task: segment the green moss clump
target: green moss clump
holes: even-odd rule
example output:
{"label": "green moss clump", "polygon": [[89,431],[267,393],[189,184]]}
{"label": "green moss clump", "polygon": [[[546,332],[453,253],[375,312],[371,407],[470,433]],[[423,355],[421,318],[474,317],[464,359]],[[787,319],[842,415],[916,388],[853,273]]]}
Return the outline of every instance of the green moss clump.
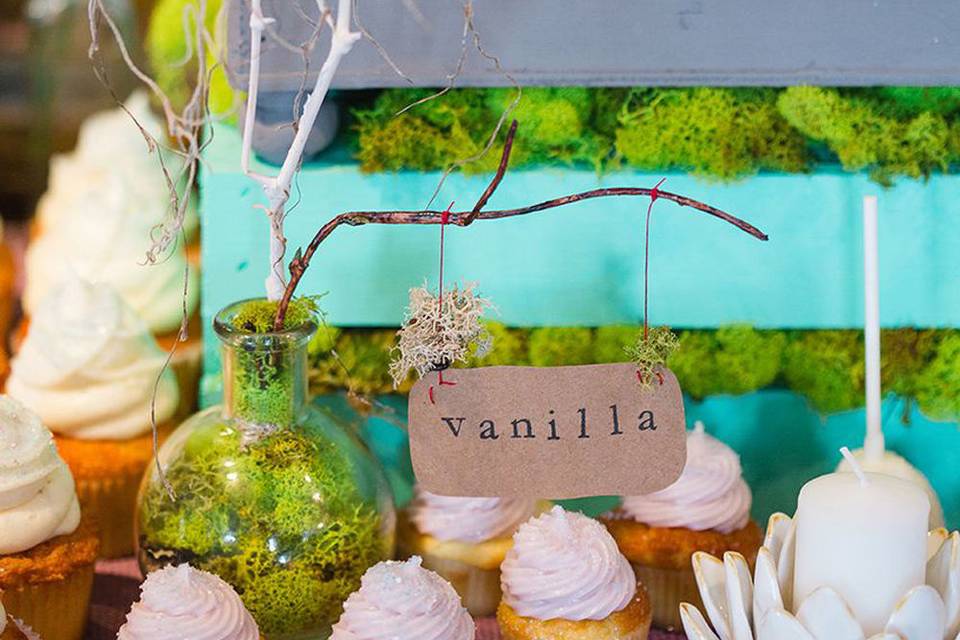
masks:
{"label": "green moss clump", "polygon": [[701,399],[716,392],[719,385],[714,355],[719,346],[712,331],[684,331],[679,334],[680,348],[675,351],[667,361],[668,367],[674,372],[683,391],[688,395],[696,399]]}
{"label": "green moss clump", "polygon": [[786,339],[786,335],[778,331],[759,331],[747,325],[729,325],[714,331],[692,331],[681,334],[681,347],[669,361],[670,366],[677,376],[685,392],[697,399],[716,394],[742,394],[754,391],[772,384],[780,374]]}
{"label": "green moss clump", "polygon": [[530,332],[529,345],[529,361],[531,365],[541,367],[551,366],[589,364],[593,362],[592,336],[592,329],[577,327],[546,327],[534,329]]}
{"label": "green moss clump", "polygon": [[166,476],[178,495],[176,501],[169,500],[159,482],[149,484],[140,515],[142,558],[150,569],[162,562],[190,562],[199,568],[215,573],[234,586],[266,636],[284,636],[329,625],[339,617],[342,602],[358,586],[365,569],[388,556],[393,542],[383,536],[375,498],[353,482],[366,463],[349,453],[341,437],[333,436],[328,423],[285,429],[247,445],[235,429],[216,420],[194,431],[167,467]]}
{"label": "green moss clump", "polygon": [[936,420],[956,420],[960,413],[960,333],[954,332],[941,337],[936,348],[936,354],[925,369],[915,378],[915,393],[920,409],[928,416]]}
{"label": "green moss clump", "polygon": [[641,333],[637,340],[627,350],[627,355],[637,366],[638,375],[642,387],[648,387],[652,386],[658,368],[665,366],[671,355],[677,351],[680,345],[678,337],[667,327],[655,327],[650,329],[645,336]]}
{"label": "green moss clump", "polygon": [[898,114],[898,106],[874,99],[872,95],[817,87],[790,87],[781,94],[778,101],[780,111],[790,124],[807,136],[826,145],[836,154],[844,168],[851,171],[867,170],[880,183],[888,185],[896,174],[915,178],[926,178],[935,170],[947,170],[960,154],[960,125],[948,121],[942,114],[931,111],[921,111],[911,115]]}
{"label": "green moss clump", "polygon": [[[231,320],[232,325],[237,329],[250,333],[268,333],[274,331],[274,324],[279,302],[263,299],[254,299],[242,303]],[[283,330],[290,330],[295,329],[312,322],[316,322],[319,313],[318,296],[307,296],[290,300],[284,320]]]}
{"label": "green moss clump", "polygon": [[946,116],[953,116],[960,113],[960,87],[947,86],[945,87],[882,87],[877,89],[880,98],[889,102],[893,113],[900,116],[915,116],[927,111]]}
{"label": "green moss clump", "polygon": [[471,348],[473,353],[466,362],[456,366],[469,367],[510,365],[520,366],[529,364],[528,353],[528,336],[526,330],[520,329],[512,329],[499,322],[487,320],[483,323],[492,340],[492,347],[484,356],[480,357],[475,356],[476,346]]}
{"label": "green moss clump", "polygon": [[738,178],[764,170],[798,172],[807,169],[807,152],[805,139],[791,128],[777,110],[775,90],[758,89],[693,88],[689,89],[635,89],[621,112],[621,128],[617,131],[616,148],[632,166],[645,170],[658,171],[672,169],[688,171],[701,176],[728,179]]}
{"label": "green moss clump", "polygon": [[[514,167],[536,164],[569,164],[593,166],[600,171],[623,164],[647,171],[684,170],[712,179],[732,180],[763,171],[805,172],[817,163],[839,163],[849,171],[865,171],[884,185],[897,176],[924,177],[937,170],[948,171],[960,158],[960,87],[814,88],[636,88],[526,88],[514,115],[520,122],[511,162]],[[381,91],[371,105],[355,107],[361,165],[366,171],[439,170],[479,152],[516,92],[505,89],[460,89],[419,105],[397,117],[396,113],[432,91],[403,89]],[[468,172],[491,171],[498,162],[503,136],[484,158],[463,168]]]}
{"label": "green moss clump", "polygon": [[940,332],[936,330],[920,330],[909,328],[881,330],[881,383],[884,391],[898,394],[905,397],[915,397],[917,390],[917,380],[935,356]]}
{"label": "green moss clump", "polygon": [[594,361],[600,363],[623,362],[629,359],[628,350],[637,342],[643,330],[634,325],[612,325],[597,328],[594,335],[593,356]]}
{"label": "green moss clump", "polygon": [[[304,389],[296,377],[301,375],[297,360],[297,338],[276,337],[272,333],[278,302],[258,299],[240,303],[229,320],[232,329],[244,335],[244,344],[232,347],[229,355],[235,378],[232,385],[232,407],[239,418],[253,424],[284,426],[294,423]],[[284,330],[292,330],[315,327],[318,315],[317,299],[312,296],[291,300],[284,321]]]}
{"label": "green moss clump", "polygon": [[[393,383],[389,373],[389,368],[396,330],[355,329],[348,332],[338,332],[334,334],[327,329],[327,337],[314,340],[309,347],[311,387],[318,392],[323,393],[341,389],[350,389],[359,394],[369,395],[393,392]],[[399,387],[401,391],[407,391],[412,383],[412,378]]]}
{"label": "green moss clump", "polygon": [[861,332],[849,330],[826,330],[815,332],[799,332],[793,333],[784,353],[784,377],[790,388],[804,395],[817,410],[828,413],[854,408],[863,405],[864,389],[864,350]]}
{"label": "green moss clump", "polygon": [[[455,89],[438,98],[421,103],[397,116],[401,110],[418,101],[433,95],[434,91],[423,89],[400,89],[381,92],[370,107],[354,109],[359,146],[358,157],[364,171],[439,170],[476,155],[483,150],[501,115],[517,96],[513,89]],[[518,130],[511,158],[511,166],[550,162],[598,164],[610,150],[610,141],[604,141],[591,125],[594,112],[594,92],[583,88],[531,88],[523,88],[519,103],[511,116],[522,123]],[[498,164],[507,127],[503,126],[497,142],[484,157],[464,166],[467,173],[493,170]]]}

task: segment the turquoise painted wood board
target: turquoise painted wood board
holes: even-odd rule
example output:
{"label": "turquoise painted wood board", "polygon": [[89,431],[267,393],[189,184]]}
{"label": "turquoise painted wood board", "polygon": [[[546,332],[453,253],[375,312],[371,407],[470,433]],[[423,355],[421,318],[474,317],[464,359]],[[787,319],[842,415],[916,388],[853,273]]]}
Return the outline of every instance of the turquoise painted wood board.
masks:
{"label": "turquoise painted wood board", "polygon": [[[807,176],[765,175],[730,184],[713,184],[682,175],[669,175],[664,188],[697,198],[744,217],[770,234],[770,242],[764,244],[711,217],[660,200],[655,207],[652,234],[651,321],[681,327],[707,327],[746,321],[760,327],[853,327],[862,324],[862,258],[860,198],[867,193],[880,195],[881,314],[883,325],[960,326],[960,204],[960,176],[936,176],[926,183],[905,180],[886,191],[859,175],[830,172]],[[597,325],[638,321],[641,315],[642,221],[646,200],[623,198],[589,201],[546,213],[449,230],[447,252],[448,280],[477,281],[496,306],[503,321],[513,325]],[[328,292],[322,305],[335,325],[391,326],[400,323],[410,287],[437,280],[437,227],[366,226],[340,229],[322,246],[301,286],[301,293]],[[203,243],[203,317],[208,320],[229,301],[262,294],[267,261],[267,220],[253,205],[263,201],[261,190],[239,172],[239,138],[234,128],[219,127],[207,152],[202,179]],[[306,243],[323,222],[343,210],[423,208],[439,180],[437,173],[362,174],[342,151],[304,168],[287,226],[291,250]],[[603,185],[652,186],[660,176],[626,171],[600,177],[590,171],[553,168],[510,172],[489,207],[511,207]],[[442,208],[455,199],[460,206],[472,206],[489,177],[451,175],[435,204]]]}
{"label": "turquoise painted wood board", "polygon": [[[865,416],[863,409],[823,417],[812,410],[802,397],[787,391],[767,390],[740,396],[716,396],[699,403],[686,399],[686,413],[689,424],[702,419],[709,432],[725,441],[740,454],[745,476],[754,493],[753,515],[762,524],[775,511],[794,513],[797,493],[806,481],[833,470],[840,460],[840,446],[856,447],[862,445]],[[949,528],[960,527],[960,432],[957,424],[932,422],[914,410],[909,413],[909,424],[902,423],[904,400],[890,396],[883,404],[884,428],[889,448],[903,455],[927,475],[941,498]],[[389,470],[399,502],[408,500],[412,476],[405,434],[396,426],[405,420],[405,398],[392,397],[383,400],[394,412],[392,419],[372,418],[363,423],[362,434]],[[592,513],[610,507],[611,499],[580,501]],[[323,397],[320,402],[349,416],[341,397]]]}

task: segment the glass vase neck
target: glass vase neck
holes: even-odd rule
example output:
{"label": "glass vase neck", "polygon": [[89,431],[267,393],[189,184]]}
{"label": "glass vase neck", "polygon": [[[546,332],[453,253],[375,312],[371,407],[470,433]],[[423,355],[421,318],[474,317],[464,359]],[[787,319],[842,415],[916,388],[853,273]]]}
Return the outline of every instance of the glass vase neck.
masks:
{"label": "glass vase neck", "polygon": [[233,304],[223,309],[215,318],[214,327],[222,346],[223,384],[224,397],[223,410],[225,417],[236,420],[254,429],[271,430],[292,426],[297,423],[309,400],[307,358],[307,345],[317,327],[314,321],[305,322],[296,327],[276,332],[252,332],[249,327],[237,326],[246,305],[259,302],[254,299]]}

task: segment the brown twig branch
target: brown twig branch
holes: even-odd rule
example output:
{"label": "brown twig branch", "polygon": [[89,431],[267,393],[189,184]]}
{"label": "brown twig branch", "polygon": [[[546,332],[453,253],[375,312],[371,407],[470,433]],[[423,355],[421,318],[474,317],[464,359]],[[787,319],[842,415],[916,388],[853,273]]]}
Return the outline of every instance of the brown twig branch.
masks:
{"label": "brown twig branch", "polygon": [[[573,194],[518,208],[482,211],[483,207],[498,187],[506,172],[517,126],[515,120],[508,131],[499,168],[497,172],[473,209],[468,211],[449,212],[446,224],[465,227],[477,220],[494,220],[539,212],[590,199],[617,196],[627,196],[656,197],[672,201],[681,206],[689,207],[720,219],[763,241],[768,239],[767,235],[746,221],[712,206],[688,197],[654,188],[626,187],[601,188]],[[357,226],[372,224],[407,224],[430,225],[440,224],[444,219],[445,212],[436,210],[406,211],[357,211],[339,214],[321,227],[303,251],[298,251],[289,266],[290,279],[279,302],[275,318],[274,329],[278,331],[282,330],[287,309],[298,284],[321,243],[342,225]]]}

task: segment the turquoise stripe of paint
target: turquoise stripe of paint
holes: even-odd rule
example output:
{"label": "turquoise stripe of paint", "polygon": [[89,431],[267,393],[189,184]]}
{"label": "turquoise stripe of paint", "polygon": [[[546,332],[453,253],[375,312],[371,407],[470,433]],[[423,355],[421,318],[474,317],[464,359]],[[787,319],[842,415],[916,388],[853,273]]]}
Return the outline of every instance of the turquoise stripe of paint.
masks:
{"label": "turquoise stripe of paint", "polygon": [[[827,172],[807,176],[763,175],[732,184],[713,184],[682,175],[669,175],[664,188],[700,199],[741,216],[771,235],[765,244],[711,217],[660,200],[655,207],[652,234],[651,314],[653,322],[685,327],[707,327],[743,321],[762,327],[855,327],[862,323],[861,196],[874,193],[880,196],[881,319],[884,325],[960,326],[960,205],[960,176],[936,176],[926,183],[905,180],[885,191],[861,175]],[[476,281],[495,304],[503,321],[515,325],[596,325],[638,321],[641,312],[642,216],[646,202],[635,197],[589,201],[548,213],[451,229],[448,235],[448,280]],[[410,287],[437,280],[437,227],[373,226],[340,228],[320,249],[300,289],[302,293],[327,292],[323,305],[331,323],[339,325],[395,325],[400,322]],[[219,308],[236,299],[262,294],[267,261],[267,220],[253,205],[263,200],[259,188],[238,172],[239,142],[235,129],[220,127],[207,153],[203,177],[203,315],[208,321]],[[424,207],[438,182],[437,173],[362,174],[341,152],[326,162],[310,164],[300,176],[287,226],[291,250],[306,243],[320,225],[339,211]],[[550,168],[510,172],[489,206],[512,207],[602,185],[652,186],[660,176],[624,171],[600,178],[591,171]],[[489,178],[451,175],[435,203],[439,208],[456,199],[459,206],[471,207]]]}
{"label": "turquoise stripe of paint", "polygon": [[[840,459],[839,448],[843,446],[855,447],[862,444],[865,415],[863,410],[849,411],[824,418],[810,409],[802,398],[788,391],[771,390],[740,396],[715,396],[703,402],[685,401],[689,424],[701,419],[709,431],[726,442],[740,454],[745,477],[754,493],[753,516],[763,524],[772,512],[780,511],[792,514],[795,510],[797,493],[804,483],[835,468]],[[901,454],[926,474],[941,498],[950,529],[960,526],[960,461],[960,429],[954,424],[931,422],[915,410],[909,412],[909,424],[903,423],[904,401],[890,396],[884,403],[884,429],[889,448]],[[405,435],[397,426],[405,419],[405,399],[393,397],[383,400],[397,413],[392,419],[372,418],[363,423],[362,432],[372,448],[388,467],[398,497],[402,502],[409,497],[412,475]],[[591,511],[610,507],[610,500],[580,501]],[[338,397],[325,397],[320,401],[329,406],[345,406]]]}

